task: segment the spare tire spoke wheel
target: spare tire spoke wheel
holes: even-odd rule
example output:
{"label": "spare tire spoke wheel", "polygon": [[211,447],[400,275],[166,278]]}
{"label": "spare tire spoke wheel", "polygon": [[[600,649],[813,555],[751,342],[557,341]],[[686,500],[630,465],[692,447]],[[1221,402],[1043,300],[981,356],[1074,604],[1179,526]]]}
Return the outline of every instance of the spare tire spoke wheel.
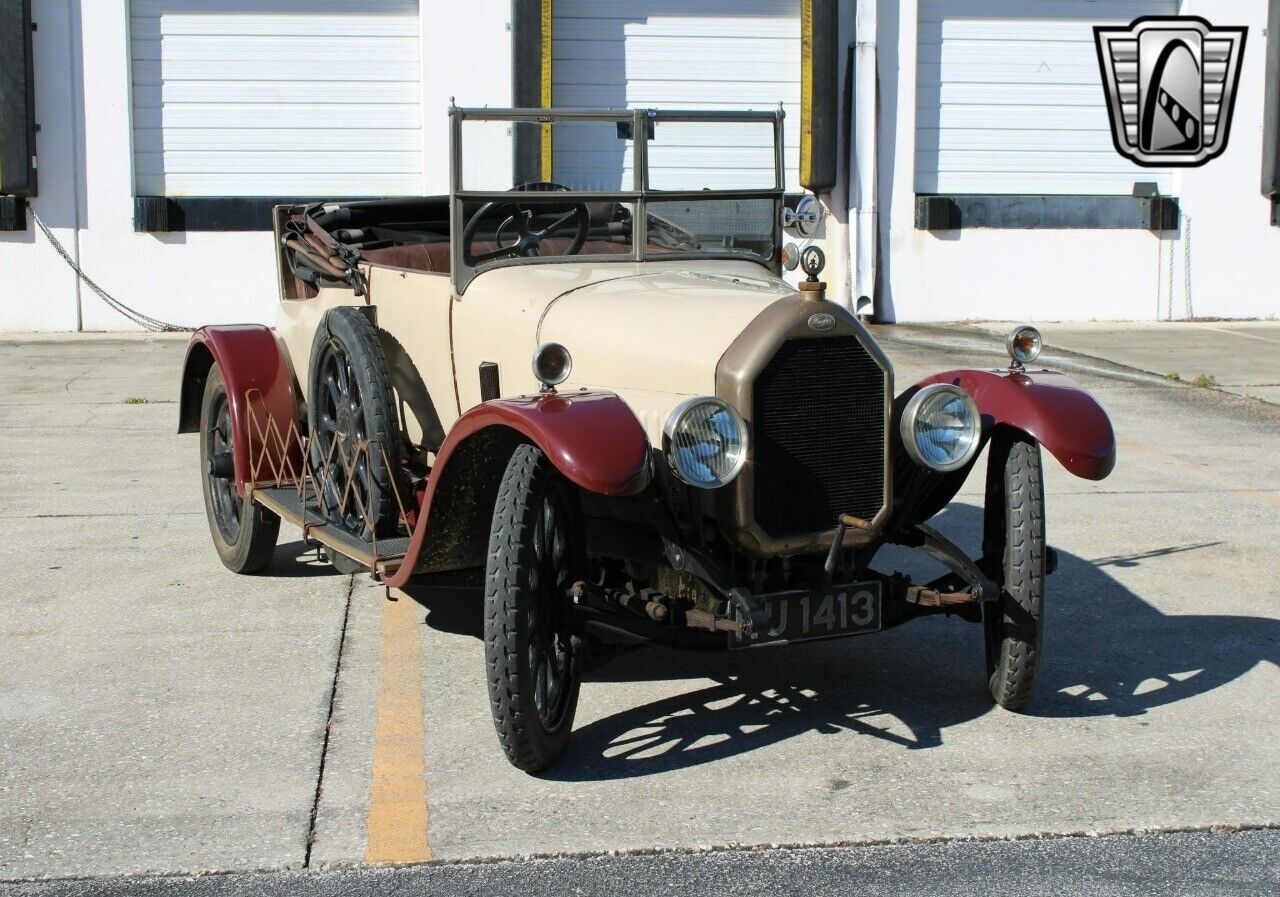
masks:
{"label": "spare tire spoke wheel", "polygon": [[[399,426],[383,353],[376,329],[359,308],[339,307],[330,312],[316,334],[311,355],[311,425],[310,456],[324,513],[335,525],[366,540],[395,534],[398,523],[397,489],[401,473],[399,465],[401,446]],[[351,566],[329,552],[340,569]]]}

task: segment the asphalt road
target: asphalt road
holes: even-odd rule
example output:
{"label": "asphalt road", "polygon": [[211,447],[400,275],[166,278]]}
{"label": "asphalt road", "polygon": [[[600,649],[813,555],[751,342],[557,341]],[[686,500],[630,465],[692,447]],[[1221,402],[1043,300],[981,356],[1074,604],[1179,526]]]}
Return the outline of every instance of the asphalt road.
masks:
{"label": "asphalt road", "polygon": [[530,897],[642,894],[651,897],[818,897],[835,894],[844,897],[1007,897],[1011,894],[1069,894],[1075,897],[1248,897],[1280,892],[1280,831],[1257,830],[1231,834],[1205,832],[987,842],[955,842],[834,848],[772,849],[548,859],[519,862],[467,863],[308,873],[271,873],[30,883],[0,890],[15,897],[367,897],[518,894]]}
{"label": "asphalt road", "polygon": [[[1030,714],[993,710],[983,688],[980,632],[961,621],[935,618],[878,635],[793,649],[709,657],[643,650],[601,669],[584,685],[573,745],[558,768],[537,779],[510,769],[497,747],[485,697],[478,592],[467,578],[420,583],[391,602],[364,577],[341,577],[306,553],[297,533],[284,531],[274,565],[261,577],[236,577],[223,570],[207,540],[193,438],[173,435],[181,344],[170,340],[0,342],[0,562],[7,584],[0,592],[0,880],[218,873],[192,887],[239,881],[222,873],[340,869],[367,862],[474,861],[571,854],[793,844],[835,844],[1269,826],[1280,824],[1280,558],[1274,539],[1280,528],[1280,418],[1275,407],[1089,364],[1078,377],[1110,410],[1122,442],[1118,470],[1101,484],[1075,480],[1050,461],[1046,476],[1050,538],[1062,560],[1051,582],[1045,666]],[[481,889],[492,875],[584,875],[583,894],[611,875],[655,875],[667,864],[713,890],[733,858],[764,877],[802,866],[808,876],[873,862],[890,867],[912,851],[989,852],[993,871],[1040,841],[808,852],[722,853],[436,868],[303,879],[306,888],[329,881]],[[1273,834],[1042,842],[1101,883],[1110,862],[1140,870],[1105,885],[1138,888],[1162,844],[1191,838],[1211,874],[1276,867]],[[971,338],[938,349],[931,334],[883,333],[901,385],[939,369],[994,362]],[[976,541],[982,484],[972,482],[939,521],[963,545]],[[911,866],[934,894],[986,873],[929,862]],[[290,877],[243,878],[268,889]]]}

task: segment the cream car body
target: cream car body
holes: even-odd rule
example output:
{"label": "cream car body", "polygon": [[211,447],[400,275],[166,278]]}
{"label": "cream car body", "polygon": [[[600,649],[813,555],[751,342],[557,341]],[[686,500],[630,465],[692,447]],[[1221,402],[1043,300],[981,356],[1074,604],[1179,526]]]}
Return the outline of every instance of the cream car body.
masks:
{"label": "cream car body", "polygon": [[[473,281],[464,296],[456,296],[448,277],[368,265],[368,305],[374,307],[390,363],[403,352],[417,364],[445,433],[462,413],[482,401],[475,372],[483,361],[498,364],[504,394],[534,394],[540,389],[530,364],[537,346],[553,340],[567,346],[573,355],[573,371],[561,391],[595,387],[617,393],[636,412],[653,444],[661,445],[663,424],[672,409],[686,397],[715,394],[717,364],[731,344],[766,307],[797,292],[784,281],[752,262],[705,260],[693,262],[602,263],[582,262],[496,269]],[[300,384],[311,382],[306,360],[323,317],[334,307],[356,304],[351,291],[331,288],[308,300],[281,303],[276,329],[287,346]],[[419,443],[431,425],[409,412],[405,421],[411,440]]]}

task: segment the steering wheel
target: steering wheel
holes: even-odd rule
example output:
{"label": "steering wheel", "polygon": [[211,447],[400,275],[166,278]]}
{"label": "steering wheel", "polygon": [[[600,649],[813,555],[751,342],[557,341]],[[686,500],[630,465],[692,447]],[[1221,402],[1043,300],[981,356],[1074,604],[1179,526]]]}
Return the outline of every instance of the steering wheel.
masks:
{"label": "steering wheel", "polygon": [[[540,255],[539,246],[542,240],[563,229],[571,223],[575,225],[573,241],[560,255],[574,255],[580,251],[586,240],[591,220],[590,212],[586,204],[581,202],[547,203],[541,202],[522,204],[517,199],[488,201],[468,220],[462,235],[464,262],[470,266],[505,258],[535,257]],[[471,250],[480,223],[500,212],[509,212],[494,233],[495,249],[474,255]],[[512,192],[568,192],[568,187],[552,182],[530,182],[516,187]],[[562,213],[555,220],[538,230],[531,226],[536,213]],[[514,242],[502,246],[503,232],[509,227],[514,230]]]}

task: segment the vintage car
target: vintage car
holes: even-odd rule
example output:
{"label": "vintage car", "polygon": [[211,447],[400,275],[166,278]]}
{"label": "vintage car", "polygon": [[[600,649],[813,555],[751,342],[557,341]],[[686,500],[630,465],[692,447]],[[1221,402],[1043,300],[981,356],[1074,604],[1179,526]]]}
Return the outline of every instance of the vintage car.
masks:
{"label": "vintage car", "polygon": [[[654,643],[693,649],[745,649],[878,631],[928,614],[951,613],[984,626],[988,688],[996,704],[1015,711],[1028,704],[1040,662],[1046,577],[1056,565],[1046,539],[1041,446],[1078,477],[1101,480],[1113,469],[1116,446],[1111,423],[1098,403],[1061,374],[1027,370],[1042,342],[1031,326],[1010,334],[1008,369],[944,371],[898,390],[889,360],[857,317],[825,295],[818,247],[800,253],[808,278],[795,289],[784,281],[782,113],[451,109],[451,191],[448,196],[277,207],[280,301],[276,326],[209,326],[194,334],[183,370],[179,430],[199,433],[205,500],[213,543],[228,569],[249,574],[267,566],[285,518],[344,572],[366,570],[392,590],[435,571],[483,570],[485,674],[499,743],[514,766],[533,772],[553,764],[568,741],[584,672],[631,646]],[[927,523],[955,496],[986,447],[985,524],[980,557],[971,558]],[[921,550],[949,571],[929,583],[874,566],[877,550],[889,543]],[[698,168],[697,138],[707,127],[741,129],[742,158]]]}

